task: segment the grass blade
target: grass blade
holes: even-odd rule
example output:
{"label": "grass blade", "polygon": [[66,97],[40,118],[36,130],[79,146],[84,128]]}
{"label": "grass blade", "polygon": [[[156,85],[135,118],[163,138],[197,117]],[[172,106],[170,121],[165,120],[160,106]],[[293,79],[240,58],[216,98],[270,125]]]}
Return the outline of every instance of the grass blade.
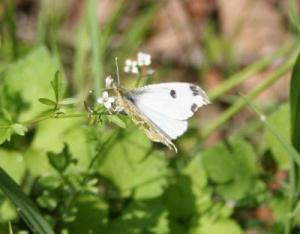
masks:
{"label": "grass blade", "polygon": [[[295,56],[293,54],[290,59],[285,63],[279,67],[276,71],[265,79],[252,90],[247,93],[246,98],[251,101],[255,99],[256,97],[267,89],[272,85],[291,69],[292,66],[295,60]],[[229,108],[216,119],[214,120],[208,125],[203,129],[202,136],[204,138],[208,137],[215,130],[223,125],[230,119],[238,112],[244,108],[247,104],[247,102],[242,98],[238,100]]]}
{"label": "grass blade", "polygon": [[290,84],[290,101],[291,121],[291,135],[292,143],[295,148],[299,153],[300,151],[300,100],[300,53],[297,58],[296,62],[293,68]]}
{"label": "grass blade", "polygon": [[96,0],[88,0],[87,5],[88,9],[88,13],[87,15],[91,38],[92,52],[93,56],[92,61],[93,59],[93,70],[95,78],[95,91],[97,96],[100,96],[100,90],[103,84],[102,80],[104,72],[103,70],[102,51],[100,51],[100,47],[101,43],[100,44],[99,28],[97,14],[97,4]]}
{"label": "grass blade", "polygon": [[5,171],[0,167],[0,188],[3,192],[13,203],[16,206],[19,213],[28,226],[34,233],[45,234],[54,234],[54,232],[50,226],[46,221],[41,215],[36,207],[33,203],[24,193],[21,189]]}
{"label": "grass blade", "polygon": [[275,59],[285,56],[288,53],[294,48],[295,48],[295,43],[290,43],[292,44],[285,45],[278,49],[277,51],[270,55],[265,57],[250,65],[245,68],[239,72],[233,75],[227,79],[221,84],[212,89],[209,93],[210,100],[213,101],[223,95],[227,92],[240,84],[244,81],[250,78],[257,73],[273,63]]}

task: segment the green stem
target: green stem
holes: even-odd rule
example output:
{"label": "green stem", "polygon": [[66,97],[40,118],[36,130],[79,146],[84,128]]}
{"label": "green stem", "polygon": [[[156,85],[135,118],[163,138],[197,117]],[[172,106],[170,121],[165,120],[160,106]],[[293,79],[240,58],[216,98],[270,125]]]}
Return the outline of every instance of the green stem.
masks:
{"label": "green stem", "polygon": [[75,50],[74,60],[73,67],[73,74],[76,92],[79,93],[85,85],[85,69],[82,68],[86,65],[86,60],[88,55],[89,49],[89,38],[86,17],[87,12],[85,11],[84,11],[79,23],[77,30]]}
{"label": "green stem", "polygon": [[[296,55],[293,55],[286,63],[279,67],[276,71],[268,77],[262,82],[258,85],[245,96],[248,100],[252,100],[254,99],[260,94],[272,85],[291,69],[291,68],[294,63]],[[247,101],[246,102],[244,98],[240,98],[236,103],[227,110],[219,117],[215,120],[213,121],[204,129],[202,134],[203,138],[205,138],[209,136],[215,130],[223,125],[233,116],[247,105]]]}
{"label": "green stem", "polygon": [[[37,117],[33,119],[21,122],[19,123],[26,126],[31,126],[29,125],[35,124],[39,122],[51,119],[58,119],[71,118],[82,117],[86,117],[88,116],[87,113],[72,113],[74,114],[69,114],[58,116],[51,115],[41,116]],[[5,129],[10,127],[10,125],[2,125],[1,124],[0,129]]]}
{"label": "green stem", "polygon": [[285,234],[289,234],[291,233],[293,214],[295,198],[297,183],[297,176],[296,169],[297,171],[297,166],[293,160],[290,160],[290,164],[289,175],[289,188],[290,186],[288,197],[288,205],[285,223]]}
{"label": "green stem", "polygon": [[88,0],[87,4],[88,10],[88,20],[91,37],[92,51],[93,59],[93,70],[95,78],[95,90],[97,97],[100,96],[100,90],[102,86],[103,68],[103,64],[101,58],[100,44],[99,29],[97,17],[97,11],[96,13],[97,7],[96,0]]}
{"label": "green stem", "polygon": [[294,43],[292,43],[288,45],[285,45],[278,50],[273,54],[269,56],[263,58],[255,63],[252,64],[245,68],[241,71],[228,78],[228,79],[218,86],[212,89],[209,93],[210,100],[212,101],[223,95],[224,95],[224,93],[230,90],[244,81],[254,75],[261,70],[265,68],[274,62],[274,59],[280,56],[282,56],[286,54],[291,51],[292,48],[294,48]]}
{"label": "green stem", "polygon": [[137,80],[135,86],[135,88],[139,87],[139,86],[141,82],[142,77],[141,73],[141,69],[139,67],[139,72],[137,76]]}

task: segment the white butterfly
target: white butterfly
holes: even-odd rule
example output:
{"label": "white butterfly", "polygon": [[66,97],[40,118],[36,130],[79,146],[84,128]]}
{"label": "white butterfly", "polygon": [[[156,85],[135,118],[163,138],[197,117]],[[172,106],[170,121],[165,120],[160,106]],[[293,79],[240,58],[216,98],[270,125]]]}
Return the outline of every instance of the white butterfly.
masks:
{"label": "white butterfly", "polygon": [[148,137],[153,141],[162,143],[177,152],[177,148],[171,141],[182,135],[187,130],[188,124],[187,120],[196,112],[198,108],[204,105],[209,104],[209,100],[205,92],[198,86],[193,84],[180,82],[172,82],[170,83],[163,83],[150,85],[127,91],[115,86],[114,87],[116,94],[116,104],[121,107],[134,122],[143,129]]}

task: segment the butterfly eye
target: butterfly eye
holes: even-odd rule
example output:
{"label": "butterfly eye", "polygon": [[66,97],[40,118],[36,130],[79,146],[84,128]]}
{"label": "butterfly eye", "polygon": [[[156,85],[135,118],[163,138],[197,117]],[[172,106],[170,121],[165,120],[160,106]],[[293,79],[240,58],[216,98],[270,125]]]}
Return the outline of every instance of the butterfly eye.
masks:
{"label": "butterfly eye", "polygon": [[176,95],[176,91],[175,90],[172,90],[171,89],[170,94],[172,98],[176,98],[177,96]]}

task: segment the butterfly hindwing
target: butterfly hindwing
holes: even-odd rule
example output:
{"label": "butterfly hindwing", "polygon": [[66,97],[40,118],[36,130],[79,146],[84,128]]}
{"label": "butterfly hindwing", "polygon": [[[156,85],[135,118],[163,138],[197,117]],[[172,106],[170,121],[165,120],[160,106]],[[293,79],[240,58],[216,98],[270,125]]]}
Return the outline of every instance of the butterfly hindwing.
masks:
{"label": "butterfly hindwing", "polygon": [[188,124],[187,121],[183,120],[179,120],[163,115],[152,109],[143,105],[142,103],[139,103],[136,105],[139,110],[151,123],[155,128],[163,134],[170,139],[175,139],[184,133],[187,129]]}
{"label": "butterfly hindwing", "polygon": [[138,88],[133,90],[128,93],[129,98],[133,101],[136,106],[142,105],[144,108],[148,108],[160,114],[173,119],[180,120],[186,120],[193,115],[196,110],[203,105],[208,104],[209,102],[208,98],[204,91],[199,87],[193,84],[188,83],[176,82],[166,83],[149,85],[144,87]]}

